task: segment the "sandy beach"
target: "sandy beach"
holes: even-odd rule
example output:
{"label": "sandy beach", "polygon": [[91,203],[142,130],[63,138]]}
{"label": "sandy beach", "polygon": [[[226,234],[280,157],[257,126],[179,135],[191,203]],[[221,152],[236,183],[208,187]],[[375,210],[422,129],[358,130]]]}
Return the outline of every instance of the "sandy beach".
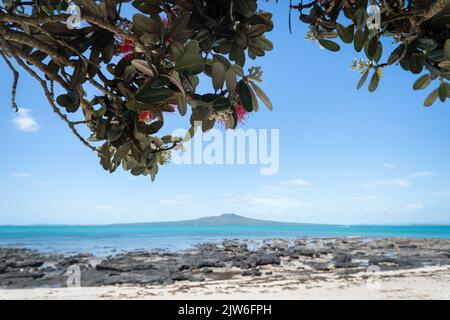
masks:
{"label": "sandy beach", "polygon": [[27,300],[70,300],[74,299],[91,300],[142,299],[146,300],[163,299],[191,299],[195,300],[210,299],[234,299],[281,300],[330,299],[334,300],[345,299],[450,299],[450,266],[444,267],[430,267],[401,271],[388,271],[377,274],[360,273],[344,277],[339,277],[331,273],[310,277],[301,276],[295,277],[289,274],[290,279],[266,276],[256,279],[240,279],[224,281],[211,281],[200,283],[194,283],[187,281],[182,281],[172,285],[162,286],[130,286],[124,285],[116,286],[69,288],[47,289],[12,289],[0,290],[0,299]]}

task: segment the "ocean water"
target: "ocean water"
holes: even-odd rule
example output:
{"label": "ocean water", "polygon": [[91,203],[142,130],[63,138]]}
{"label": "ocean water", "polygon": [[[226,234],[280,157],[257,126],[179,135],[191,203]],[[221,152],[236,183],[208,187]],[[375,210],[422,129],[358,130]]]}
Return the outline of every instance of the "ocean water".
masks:
{"label": "ocean water", "polygon": [[199,243],[219,241],[223,239],[248,239],[255,243],[268,238],[284,238],[288,239],[314,237],[347,237],[351,236],[380,237],[442,238],[450,238],[450,226],[429,226],[425,225],[405,226],[349,226],[327,225],[207,225],[182,224],[141,224],[137,225],[77,226],[0,226],[0,247],[22,247],[37,250],[43,252],[57,252],[66,254],[91,253],[98,255],[106,255],[122,251],[162,249],[167,250],[182,250],[190,248]]}

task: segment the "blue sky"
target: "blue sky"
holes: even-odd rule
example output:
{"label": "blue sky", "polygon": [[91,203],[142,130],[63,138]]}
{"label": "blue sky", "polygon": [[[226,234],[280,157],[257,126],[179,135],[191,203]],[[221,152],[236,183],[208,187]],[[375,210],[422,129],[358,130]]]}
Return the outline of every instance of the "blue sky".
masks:
{"label": "blue sky", "polygon": [[[360,76],[349,68],[352,60],[360,56],[349,46],[344,46],[339,54],[319,49],[317,44],[304,41],[307,27],[294,19],[292,36],[288,31],[286,4],[263,4],[273,12],[276,28],[269,36],[275,43],[274,51],[252,64],[262,66],[265,73],[263,88],[269,94],[274,105],[273,113],[263,108],[249,119],[244,128],[280,129],[280,172],[274,176],[261,176],[257,166],[170,166],[162,167],[155,183],[146,178],[134,178],[121,170],[111,176],[100,167],[96,155],[82,146],[51,110],[37,84],[25,75],[19,80],[18,103],[24,110],[18,117],[9,108],[12,77],[4,64],[0,64],[0,136],[0,196],[0,224],[86,224],[178,220],[231,212],[257,218],[302,222],[356,224],[450,223],[450,105],[438,102],[429,110],[421,106],[427,93],[411,91],[412,84],[418,76],[403,72],[398,66],[386,69],[378,90],[371,94],[365,88],[359,91],[354,88]],[[188,127],[188,118],[168,117],[165,134],[176,128]]]}

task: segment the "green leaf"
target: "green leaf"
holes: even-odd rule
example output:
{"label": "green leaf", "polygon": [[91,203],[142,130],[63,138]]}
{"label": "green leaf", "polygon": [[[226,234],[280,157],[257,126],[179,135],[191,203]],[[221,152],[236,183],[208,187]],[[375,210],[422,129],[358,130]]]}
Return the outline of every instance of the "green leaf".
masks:
{"label": "green leaf", "polygon": [[175,63],[175,70],[180,71],[185,71],[189,73],[191,75],[196,75],[201,73],[204,71],[205,67],[204,59],[199,55],[195,54],[186,54],[180,59]]}
{"label": "green leaf", "polygon": [[247,18],[249,18],[254,14],[257,9],[257,4],[256,0],[239,0],[234,2],[235,7],[236,5],[236,9],[239,13]]}
{"label": "green leaf", "polygon": [[109,169],[111,165],[111,155],[108,142],[106,142],[99,148],[100,154],[100,162],[104,170],[109,170]]}
{"label": "green leaf", "polygon": [[272,111],[273,109],[273,104],[263,90],[257,85],[253,82],[250,82],[250,84],[255,92],[256,94],[262,102],[266,105],[268,109]]}
{"label": "green leaf", "polygon": [[187,132],[184,138],[183,137],[183,142],[187,142],[189,141],[195,136],[198,126],[192,126]]}
{"label": "green leaf", "polygon": [[331,51],[335,52],[340,50],[340,46],[336,43],[330,40],[324,39],[319,39],[319,44],[326,49]]}
{"label": "green leaf", "polygon": [[133,15],[133,26],[140,32],[146,34],[144,33],[153,34],[159,34],[160,32],[160,27],[158,23],[150,18],[142,14],[137,14]]}
{"label": "green leaf", "polygon": [[382,56],[383,51],[383,47],[381,42],[378,42],[377,47],[375,54],[373,58],[377,63],[379,62]]}
{"label": "green leaf", "polygon": [[343,42],[348,44],[352,42],[353,41],[354,33],[354,26],[353,24],[349,26],[346,28],[341,24],[337,23],[336,27],[338,34],[340,38]]}
{"label": "green leaf", "polygon": [[212,67],[212,76],[213,86],[215,91],[222,89],[224,85],[226,78],[226,68],[223,64],[219,62],[215,62]]}
{"label": "green leaf", "polygon": [[156,14],[160,12],[159,5],[159,1],[158,3],[154,1],[148,0],[134,0],[132,4],[135,8],[144,13],[150,14],[152,13]]}
{"label": "green leaf", "polygon": [[240,100],[242,104],[247,112],[252,112],[253,110],[253,106],[251,94],[250,89],[246,82],[240,80],[239,85],[239,94]]}
{"label": "green leaf", "polygon": [[187,112],[187,104],[186,100],[181,94],[177,94],[177,103],[179,112],[181,116],[184,116]]}
{"label": "green leaf", "polygon": [[354,47],[357,52],[360,52],[364,46],[364,35],[363,31],[358,29],[355,34],[354,41]]}
{"label": "green leaf", "polygon": [[142,166],[138,166],[132,169],[131,170],[131,174],[135,176],[139,176],[143,174],[145,172],[146,168]]}
{"label": "green leaf", "polygon": [[379,72],[378,74],[378,69],[377,69],[372,76],[370,83],[368,88],[370,92],[372,92],[376,90],[378,86],[380,79]]}
{"label": "green leaf", "polygon": [[109,142],[113,142],[117,140],[121,137],[123,132],[123,128],[121,126],[117,125],[113,125],[107,132],[107,138]]}
{"label": "green leaf", "polygon": [[148,86],[143,86],[135,95],[135,99],[140,102],[144,103],[153,104],[160,103],[172,97],[176,92],[174,90],[165,87],[155,88]]}
{"label": "green leaf", "polygon": [[230,100],[227,98],[222,97],[220,98],[215,100],[212,104],[213,108],[217,111],[222,111],[230,108],[231,104]]}
{"label": "green leaf", "polygon": [[438,95],[441,102],[445,102],[445,101],[447,97],[447,91],[446,84],[443,82],[442,82],[438,89]]}
{"label": "green leaf", "polygon": [[413,85],[413,89],[416,90],[422,90],[426,88],[431,82],[431,79],[430,74],[426,74],[417,79]]}
{"label": "green leaf", "polygon": [[256,94],[253,89],[252,91],[251,89],[251,95],[252,99],[253,109],[254,112],[258,112],[259,110],[259,102]]}
{"label": "green leaf", "polygon": [[354,20],[355,26],[359,29],[357,30],[362,30],[366,25],[367,21],[367,17],[368,17],[365,7],[360,7],[355,13]]}
{"label": "green leaf", "polygon": [[446,59],[450,59],[450,39],[448,39],[445,41],[444,48],[444,54]]}
{"label": "green leaf", "polygon": [[[403,44],[399,46],[390,54],[390,55],[387,62],[390,65],[396,62],[402,55],[405,49],[405,45]],[[402,61],[406,61],[403,59],[403,60],[399,62],[402,63]]]}
{"label": "green leaf", "polygon": [[150,77],[154,77],[154,73],[151,69],[150,66],[147,61],[139,59],[135,59],[131,61],[132,66],[136,69],[141,72],[145,75]]}
{"label": "green leaf", "polygon": [[373,59],[376,53],[378,45],[378,38],[376,37],[374,37],[369,40],[368,40],[366,44],[367,46],[366,55],[369,59]]}
{"label": "green leaf", "polygon": [[345,38],[347,39],[348,43],[351,43],[353,41],[355,32],[354,31],[354,24],[351,24],[345,28]]}
{"label": "green leaf", "polygon": [[233,69],[229,69],[226,73],[226,81],[227,89],[230,95],[232,95],[235,93],[237,85],[237,76],[234,70]]}
{"label": "green leaf", "polygon": [[424,102],[424,106],[427,107],[431,106],[436,100],[438,97],[439,96],[438,89],[434,89],[425,100]]}
{"label": "green leaf", "polygon": [[184,46],[184,50],[185,50],[187,55],[199,55],[201,50],[199,42],[196,40],[191,40]]}
{"label": "green leaf", "polygon": [[148,104],[144,103],[134,100],[131,100],[126,103],[126,107],[130,110],[138,112],[147,111],[151,111],[155,110],[155,105]]}
{"label": "green leaf", "polygon": [[363,74],[361,78],[358,83],[357,87],[357,91],[358,90],[363,86],[367,79],[369,74],[370,70],[368,67]]}
{"label": "green leaf", "polygon": [[118,148],[114,155],[113,160],[113,162],[118,162],[122,161],[129,152],[131,149],[131,142],[129,142],[125,144]]}

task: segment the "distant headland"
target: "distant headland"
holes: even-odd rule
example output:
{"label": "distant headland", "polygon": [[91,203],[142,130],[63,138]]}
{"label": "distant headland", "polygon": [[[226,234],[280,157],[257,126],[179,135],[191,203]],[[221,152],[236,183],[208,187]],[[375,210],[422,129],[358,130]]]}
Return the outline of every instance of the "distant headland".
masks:
{"label": "distant headland", "polygon": [[159,222],[141,223],[137,223],[133,225],[156,224],[161,225],[166,224],[170,224],[201,225],[249,225],[253,226],[262,225],[303,225],[303,223],[295,223],[274,221],[254,219],[232,213],[227,213],[216,216],[212,216],[189,220],[175,221]]}

